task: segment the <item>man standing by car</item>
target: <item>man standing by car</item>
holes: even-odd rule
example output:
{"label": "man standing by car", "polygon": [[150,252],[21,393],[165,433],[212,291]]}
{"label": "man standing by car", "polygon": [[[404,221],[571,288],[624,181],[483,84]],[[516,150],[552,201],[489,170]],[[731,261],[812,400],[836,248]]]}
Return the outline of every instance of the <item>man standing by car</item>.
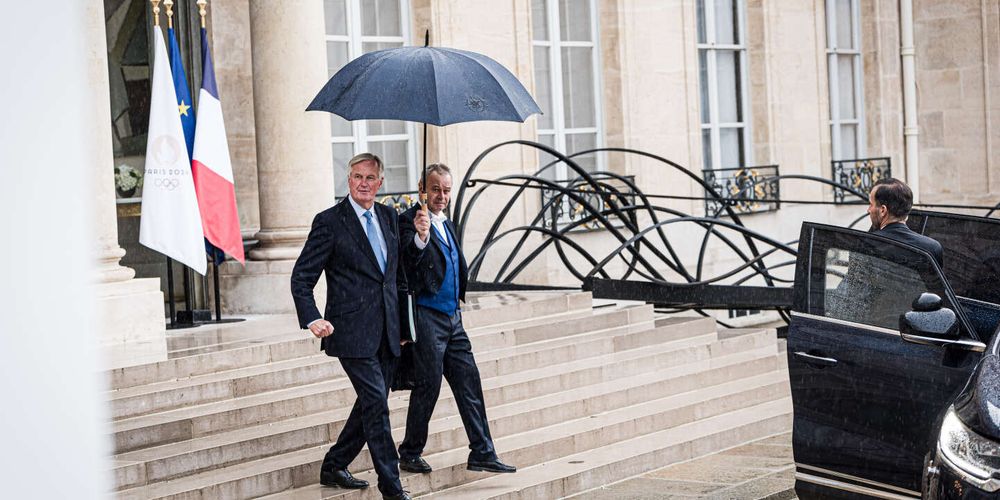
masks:
{"label": "man standing by car", "polygon": [[913,231],[906,225],[906,221],[912,207],[913,194],[910,188],[900,180],[893,178],[885,178],[876,182],[870,193],[868,212],[872,225],[871,233],[886,237],[924,250],[931,254],[939,265],[943,266],[943,252],[941,244],[933,239]]}
{"label": "man standing by car", "polygon": [[[413,347],[416,388],[412,390],[408,411],[405,438],[399,447],[400,469],[418,473],[429,473],[433,469],[421,456],[428,438],[428,424],[439,395],[443,375],[452,389],[470,444],[470,452],[467,465],[468,470],[502,473],[513,473],[517,469],[500,461],[496,453],[488,425],[480,376],[471,348],[471,343],[462,323],[460,301],[464,301],[467,281],[467,266],[458,244],[453,225],[444,212],[449,203],[452,183],[450,169],[441,163],[427,166],[425,177],[420,180],[420,190],[426,193],[432,228],[430,241],[415,264],[405,269],[410,290],[417,298],[416,327],[417,337]],[[413,207],[400,215],[400,236],[405,244],[423,247],[423,242],[414,239],[413,234],[418,230],[414,223],[423,211],[420,207]]]}
{"label": "man standing by car", "polygon": [[[322,339],[321,346],[327,355],[338,357],[357,395],[357,399],[336,443],[330,449],[322,462],[320,482],[324,485],[353,489],[366,488],[368,483],[353,477],[346,469],[367,442],[383,499],[408,500],[409,496],[401,488],[396,451],[391,431],[387,401],[388,387],[400,349],[397,285],[397,273],[400,268],[400,248],[397,216],[394,210],[375,202],[375,196],[383,181],[384,169],[381,158],[365,152],[350,159],[348,181],[350,196],[316,216],[304,247],[292,270],[291,289],[300,325]],[[430,222],[425,215],[418,214],[411,223],[410,239],[427,241]],[[325,314],[321,316],[312,294],[320,275],[325,272],[327,288]],[[411,243],[404,248],[415,256],[422,252]]]}

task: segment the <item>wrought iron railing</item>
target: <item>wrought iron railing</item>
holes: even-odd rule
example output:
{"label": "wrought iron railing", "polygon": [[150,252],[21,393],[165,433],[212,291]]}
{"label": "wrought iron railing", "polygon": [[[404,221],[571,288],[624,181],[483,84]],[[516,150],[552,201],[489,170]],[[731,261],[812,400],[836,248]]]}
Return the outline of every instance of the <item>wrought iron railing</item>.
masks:
{"label": "wrought iron railing", "polygon": [[[875,183],[881,179],[891,177],[891,159],[887,157],[868,158],[832,161],[832,180],[837,184],[848,186],[861,193],[868,195]],[[857,200],[855,196],[841,188],[834,186],[834,202],[839,204],[866,200]]]}
{"label": "wrought iron railing", "polygon": [[[600,221],[593,219],[587,211],[588,207],[600,212],[609,210],[612,206],[630,206],[635,202],[634,176],[611,177],[595,171],[592,175],[597,184],[597,188],[582,178],[563,181],[553,181],[563,189],[540,189],[543,214],[542,225],[553,230],[573,225],[572,231],[594,231],[603,227]],[[616,227],[620,227],[626,222],[613,216],[611,222]],[[576,197],[567,196],[567,191],[575,193]]]}
{"label": "wrought iron railing", "polygon": [[722,199],[720,200],[710,196],[706,197],[705,204],[706,216],[716,217],[723,213],[725,205],[731,207],[736,211],[745,214],[771,211],[780,209],[780,184],[778,178],[780,174],[778,165],[757,166],[725,169],[706,169],[702,171],[704,180]]}

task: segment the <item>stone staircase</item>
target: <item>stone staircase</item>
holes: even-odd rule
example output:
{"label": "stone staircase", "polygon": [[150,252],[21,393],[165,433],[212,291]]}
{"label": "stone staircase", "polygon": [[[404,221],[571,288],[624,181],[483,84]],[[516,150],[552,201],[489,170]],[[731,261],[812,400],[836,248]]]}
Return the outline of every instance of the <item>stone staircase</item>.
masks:
{"label": "stone staircase", "polygon": [[[791,411],[783,353],[779,353],[773,330],[717,330],[714,321],[707,318],[655,316],[651,306],[594,306],[588,293],[525,293],[475,296],[466,306],[464,318],[481,372],[491,430],[501,459],[520,468],[515,475],[493,475],[466,471],[467,440],[450,390],[445,383],[429,431],[424,457],[435,470],[429,474],[402,473],[403,487],[413,495],[435,498],[559,498],[790,429]],[[193,334],[172,344],[169,359],[111,370],[115,485],[120,499],[239,499],[263,497],[271,499],[378,499],[377,487],[352,492],[318,485],[320,461],[345,422],[355,395],[338,362],[318,352],[318,341],[297,329],[294,317],[282,316],[246,322],[203,337]],[[409,392],[390,394],[390,418],[397,441],[403,434]],[[357,476],[376,484],[366,449],[350,467]]]}

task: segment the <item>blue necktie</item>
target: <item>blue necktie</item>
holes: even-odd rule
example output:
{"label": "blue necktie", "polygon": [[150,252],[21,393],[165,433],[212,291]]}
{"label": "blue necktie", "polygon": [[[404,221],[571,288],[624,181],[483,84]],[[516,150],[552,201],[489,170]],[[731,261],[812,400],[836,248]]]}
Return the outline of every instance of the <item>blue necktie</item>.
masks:
{"label": "blue necktie", "polygon": [[373,221],[371,210],[363,212],[366,219],[366,233],[371,246],[374,252],[381,271],[384,273],[386,263],[382,251],[378,236],[377,229]]}

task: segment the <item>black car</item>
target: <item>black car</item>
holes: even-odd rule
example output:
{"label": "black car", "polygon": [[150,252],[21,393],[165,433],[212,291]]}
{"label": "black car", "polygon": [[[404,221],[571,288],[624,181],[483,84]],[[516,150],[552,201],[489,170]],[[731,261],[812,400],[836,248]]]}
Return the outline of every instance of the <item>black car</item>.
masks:
{"label": "black car", "polygon": [[793,443],[796,466],[796,491],[800,498],[1000,498],[1000,361],[998,355],[1000,316],[1000,220],[915,210],[907,222],[912,229],[940,241],[945,251],[943,268],[925,251],[870,233],[805,222],[799,242],[793,308],[787,346],[794,413]]}

